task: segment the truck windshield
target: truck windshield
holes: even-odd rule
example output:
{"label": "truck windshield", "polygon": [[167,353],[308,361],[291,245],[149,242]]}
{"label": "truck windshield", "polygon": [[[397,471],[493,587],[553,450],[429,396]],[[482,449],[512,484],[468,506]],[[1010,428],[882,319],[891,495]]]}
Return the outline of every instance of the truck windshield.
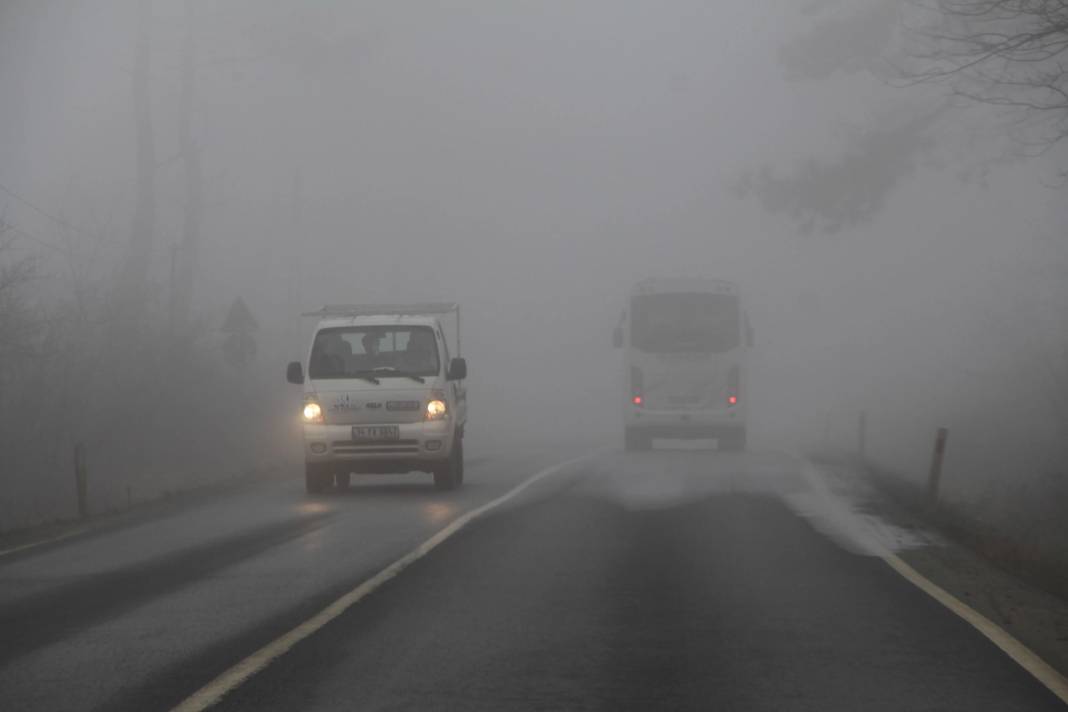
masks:
{"label": "truck windshield", "polygon": [[722,353],[737,348],[740,343],[740,317],[738,299],[735,295],[711,293],[664,293],[634,296],[631,302],[631,346],[641,351],[655,353],[680,353],[685,352]]}
{"label": "truck windshield", "polygon": [[367,326],[363,327],[341,327],[321,329],[316,336],[309,365],[309,378],[314,379],[336,379],[368,377],[421,377],[438,375],[440,365],[436,340],[432,328],[425,326]]}

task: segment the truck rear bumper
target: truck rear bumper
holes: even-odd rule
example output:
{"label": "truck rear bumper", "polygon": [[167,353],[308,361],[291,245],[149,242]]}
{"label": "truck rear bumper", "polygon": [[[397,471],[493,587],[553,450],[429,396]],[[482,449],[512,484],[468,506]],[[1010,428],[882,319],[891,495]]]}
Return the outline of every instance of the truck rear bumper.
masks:
{"label": "truck rear bumper", "polygon": [[625,426],[629,429],[633,429],[652,436],[675,437],[708,437],[724,431],[744,428],[746,421],[744,409],[734,408],[715,411],[657,411],[631,407],[625,416]]}

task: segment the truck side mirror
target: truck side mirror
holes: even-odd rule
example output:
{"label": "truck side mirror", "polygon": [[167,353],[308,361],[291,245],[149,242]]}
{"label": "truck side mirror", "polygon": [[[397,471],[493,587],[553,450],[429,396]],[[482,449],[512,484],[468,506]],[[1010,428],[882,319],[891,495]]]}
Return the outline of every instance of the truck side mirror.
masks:
{"label": "truck side mirror", "polygon": [[302,366],[300,362],[295,361],[288,364],[286,373],[287,381],[293,384],[304,384],[304,376]]}
{"label": "truck side mirror", "polygon": [[449,365],[447,376],[447,380],[451,381],[462,380],[466,379],[467,375],[467,368],[466,359],[459,357],[452,359]]}
{"label": "truck side mirror", "polygon": [[622,327],[618,326],[613,330],[613,347],[617,349],[622,348],[624,339],[623,331]]}

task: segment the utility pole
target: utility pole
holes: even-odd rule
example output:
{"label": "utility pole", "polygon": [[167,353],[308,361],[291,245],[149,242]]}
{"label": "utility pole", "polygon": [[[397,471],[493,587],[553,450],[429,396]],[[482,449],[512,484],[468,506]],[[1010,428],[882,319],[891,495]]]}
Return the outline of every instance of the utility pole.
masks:
{"label": "utility pole", "polygon": [[185,0],[185,30],[183,46],[182,86],[179,116],[180,149],[185,169],[185,187],[186,199],[183,230],[183,239],[176,285],[175,326],[180,327],[188,323],[197,270],[203,218],[203,175],[200,150],[194,135],[193,119],[196,84],[196,60],[194,39],[194,6],[192,0]]}
{"label": "utility pole", "polygon": [[138,30],[132,88],[136,130],[136,199],[131,229],[129,248],[125,268],[124,282],[126,306],[131,308],[141,300],[148,275],[154,243],[155,211],[155,191],[154,178],[156,167],[150,86],[151,72],[151,0],[138,0],[137,26]]}
{"label": "utility pole", "polygon": [[175,338],[176,325],[177,293],[176,275],[179,247],[176,243],[170,246],[169,276],[168,287],[168,343],[173,345]]}
{"label": "utility pole", "polygon": [[[289,261],[287,298],[288,307],[293,323],[292,344],[298,344],[300,335],[301,294],[299,282],[301,271],[301,240],[291,239],[289,243],[293,246],[293,251]],[[298,168],[294,175],[292,186],[290,205],[290,228],[288,232],[290,236],[300,235],[303,225],[303,189],[301,173]]]}
{"label": "utility pole", "polygon": [[866,457],[867,425],[867,416],[866,411],[862,410],[859,414],[858,418],[857,441],[857,456],[862,464]]}

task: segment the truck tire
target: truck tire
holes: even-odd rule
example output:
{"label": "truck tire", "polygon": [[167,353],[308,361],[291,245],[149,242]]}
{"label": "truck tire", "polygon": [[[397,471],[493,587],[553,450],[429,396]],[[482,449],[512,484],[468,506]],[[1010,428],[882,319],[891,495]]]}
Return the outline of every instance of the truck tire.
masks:
{"label": "truck tire", "polygon": [[457,434],[449,459],[442,463],[434,469],[433,474],[435,487],[440,490],[454,490],[462,485],[464,477],[463,439]]}
{"label": "truck tire", "polygon": [[336,489],[340,491],[348,490],[351,484],[351,474],[347,467],[335,471],[333,479]]}
{"label": "truck tire", "polygon": [[455,472],[455,482],[457,488],[463,485],[465,472],[465,467],[463,449],[463,438],[462,434],[458,434],[454,449],[454,453],[458,448],[458,466]]}
{"label": "truck tire", "polygon": [[328,463],[306,463],[305,472],[306,490],[308,494],[320,494],[324,492],[329,488],[333,481],[333,471]]}

